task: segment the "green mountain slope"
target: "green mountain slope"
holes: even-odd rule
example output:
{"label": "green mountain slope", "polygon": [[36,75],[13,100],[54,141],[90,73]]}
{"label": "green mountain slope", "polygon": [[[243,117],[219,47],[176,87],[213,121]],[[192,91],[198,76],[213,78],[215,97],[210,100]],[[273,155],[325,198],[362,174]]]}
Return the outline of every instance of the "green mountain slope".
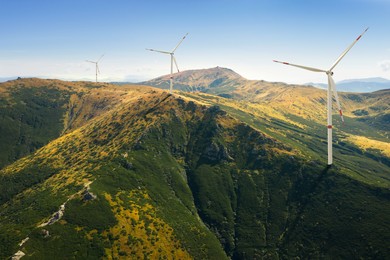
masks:
{"label": "green mountain slope", "polygon": [[[240,76],[232,70],[219,67],[214,68],[186,71],[174,74],[175,89],[187,92],[200,92],[217,95],[252,104],[261,105],[273,108],[279,113],[283,113],[293,120],[308,119],[320,124],[326,121],[326,91],[309,86],[297,85],[290,85],[278,82],[268,82],[260,80],[248,80]],[[372,134],[374,139],[388,142],[389,136],[388,126],[389,122],[390,106],[390,90],[382,90],[371,93],[339,93],[342,107],[344,115],[348,117],[345,129],[349,130],[353,135],[366,136]],[[164,76],[143,83],[160,88],[167,89],[169,85],[169,76]],[[338,111],[334,102],[334,114],[338,120]]]}
{"label": "green mountain slope", "polygon": [[22,157],[27,155],[63,134],[83,125],[90,120],[99,115],[111,109],[130,97],[136,86],[130,87],[123,86],[119,88],[114,86],[101,83],[79,82],[69,82],[54,80],[31,79],[27,78],[10,81],[0,84],[0,141],[1,145],[0,154],[0,168]]}
{"label": "green mountain slope", "polygon": [[[8,258],[20,250],[25,254],[24,258],[51,259],[56,258],[143,258],[212,259],[295,258],[385,258],[389,253],[388,245],[384,241],[390,241],[389,166],[379,161],[388,158],[374,153],[370,156],[346,140],[336,146],[336,166],[329,169],[325,166],[323,136],[318,130],[322,127],[305,119],[295,122],[283,113],[211,95],[187,93],[172,96],[160,90],[127,88],[117,96],[129,94],[114,106],[102,105],[103,112],[67,129],[66,133],[33,153],[0,170],[0,258]],[[77,111],[90,111],[90,102],[85,99],[84,108]],[[106,87],[107,95],[120,91]]]}
{"label": "green mountain slope", "polygon": [[31,86],[31,82],[27,82],[20,80],[12,83],[4,83],[0,84],[0,141],[1,145],[0,158],[0,168],[9,163],[28,154],[59,136],[63,128],[62,118],[66,110],[65,107],[70,91],[66,90],[62,92],[57,88],[50,86],[49,82],[45,82],[37,87]]}
{"label": "green mountain slope", "polygon": [[[240,102],[233,100],[200,93],[199,94],[182,92],[181,94],[185,96],[209,105],[217,105],[239,120],[293,147],[303,156],[308,160],[325,164],[327,151],[326,140],[326,131],[321,123],[317,123],[315,119],[296,116],[288,110],[283,110],[278,107],[273,107],[267,103],[258,103]],[[335,133],[333,137],[334,143],[334,156],[335,164],[346,169],[342,172],[353,178],[374,186],[380,186],[388,188],[390,179],[390,155],[388,152],[390,149],[390,144],[385,141],[376,141],[376,139],[381,140],[386,140],[382,133],[375,128],[369,125],[357,122],[357,120],[346,117],[346,123],[349,127],[343,126],[336,118],[335,129]],[[364,132],[366,137],[362,137],[354,133],[356,126],[359,131]],[[353,129],[349,126],[354,124]]]}

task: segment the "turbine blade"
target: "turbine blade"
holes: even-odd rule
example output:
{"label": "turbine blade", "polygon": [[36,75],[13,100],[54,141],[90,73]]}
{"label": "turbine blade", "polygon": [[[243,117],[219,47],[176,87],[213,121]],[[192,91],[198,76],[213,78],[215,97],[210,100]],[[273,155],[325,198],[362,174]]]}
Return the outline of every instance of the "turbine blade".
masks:
{"label": "turbine blade", "polygon": [[97,62],[86,60],[85,59],[86,62],[95,63]]}
{"label": "turbine blade", "polygon": [[99,75],[100,73],[100,72],[98,64],[96,64],[96,69],[98,73]]}
{"label": "turbine blade", "polygon": [[356,43],[366,32],[369,28],[366,28],[364,32],[356,38],[354,42],[344,51],[334,63],[330,69],[328,70],[331,71],[337,66],[337,65],[341,60],[349,51]]}
{"label": "turbine blade", "polygon": [[170,52],[157,50],[153,49],[149,49],[147,47],[146,50],[157,52],[167,54],[172,54]]}
{"label": "turbine blade", "polygon": [[338,94],[336,89],[336,85],[331,75],[328,74],[328,81],[330,84],[331,89],[333,92],[336,102],[338,109],[338,111],[340,115],[342,121],[344,124],[344,120],[342,111],[339,100]]}
{"label": "turbine blade", "polygon": [[179,46],[184,40],[188,34],[187,32],[186,34],[177,45],[173,50],[172,53],[174,53]]}
{"label": "turbine blade", "polygon": [[174,62],[178,72],[180,72],[178,67],[177,62],[174,56],[172,56]]}
{"label": "turbine blade", "polygon": [[101,56],[97,61],[97,63],[102,59],[105,54],[101,55]]}
{"label": "turbine blade", "polygon": [[300,68],[311,71],[318,72],[325,72],[327,71],[323,70],[315,68],[299,65],[293,64],[286,62],[279,61],[275,60],[272,61],[283,64],[292,66]]}

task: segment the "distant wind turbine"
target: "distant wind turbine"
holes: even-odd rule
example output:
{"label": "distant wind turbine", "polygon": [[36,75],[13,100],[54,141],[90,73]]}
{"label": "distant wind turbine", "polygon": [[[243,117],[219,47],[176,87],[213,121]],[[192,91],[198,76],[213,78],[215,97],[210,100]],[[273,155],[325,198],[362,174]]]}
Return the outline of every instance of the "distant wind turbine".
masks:
{"label": "distant wind turbine", "polygon": [[170,55],[171,57],[171,65],[170,82],[170,94],[172,94],[173,86],[173,64],[174,62],[178,72],[179,72],[179,68],[178,67],[177,62],[174,56],[174,53],[179,46],[181,44],[188,34],[189,33],[187,33],[176,46],[171,52],[167,51],[163,51],[151,49],[145,49],[147,50],[161,53]]}
{"label": "distant wind turbine", "polygon": [[98,75],[98,72],[100,75],[100,72],[98,64],[99,62],[105,54],[104,54],[96,61],[94,61],[86,60],[86,62],[94,63],[96,67],[96,82],[98,82],[98,77],[97,79]]}
{"label": "distant wind turbine", "polygon": [[274,62],[280,63],[284,64],[315,72],[325,72],[328,78],[327,101],[327,115],[328,143],[328,165],[333,165],[332,138],[332,90],[334,95],[342,122],[344,122],[343,116],[337,92],[335,83],[332,77],[333,73],[333,70],[338,64],[341,60],[356,43],[364,34],[368,29],[367,27],[364,32],[356,38],[356,39],[338,58],[332,65],[329,70],[325,70],[304,66],[274,60]]}

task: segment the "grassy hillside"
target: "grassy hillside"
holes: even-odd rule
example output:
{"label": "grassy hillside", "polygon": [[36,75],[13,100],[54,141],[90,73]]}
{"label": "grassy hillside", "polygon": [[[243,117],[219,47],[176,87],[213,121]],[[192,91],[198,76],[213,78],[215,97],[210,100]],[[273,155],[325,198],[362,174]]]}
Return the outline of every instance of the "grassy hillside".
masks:
{"label": "grassy hillside", "polygon": [[60,90],[56,87],[51,86],[49,82],[40,82],[39,87],[35,87],[29,82],[20,80],[9,83],[4,83],[0,84],[0,140],[2,147],[0,154],[0,167],[1,167],[22,157],[41,147],[50,141],[58,137],[63,129],[63,124],[62,119],[66,111],[65,107],[68,102],[68,98],[70,94],[69,90]]}
{"label": "grassy hillside", "polygon": [[[337,138],[335,153],[335,167],[326,168],[323,126],[312,120],[286,113],[273,107],[256,103],[247,103],[205,94],[185,93],[170,95],[160,90],[134,87],[119,89],[107,87],[105,97],[113,97],[109,103],[95,102],[103,92],[89,92],[89,96],[78,100],[74,95],[68,106],[74,108],[65,111],[68,125],[64,134],[31,154],[2,169],[0,175],[0,258],[9,258],[20,249],[28,257],[41,259],[66,258],[161,258],[194,259],[312,258],[385,258],[389,253],[388,245],[382,241],[390,241],[389,172],[388,157],[367,147],[363,150],[352,143],[347,132]],[[91,103],[102,104],[96,113]],[[51,215],[58,211],[56,220]]]}
{"label": "grassy hillside", "polygon": [[[40,258],[76,257],[81,258],[88,255],[111,257],[138,255],[140,257],[157,255],[180,258],[187,258],[191,255],[200,257],[217,258],[224,258],[225,254],[217,240],[198,218],[191,194],[183,175],[184,169],[179,159],[174,157],[163,142],[162,147],[154,140],[166,120],[157,118],[168,108],[161,107],[154,112],[148,108],[157,105],[169,98],[165,93],[159,93],[151,96],[138,96],[143,98],[127,104],[124,108],[115,109],[90,125],[82,127],[58,139],[29,156],[4,169],[1,176],[1,195],[1,207],[2,217],[1,232],[2,257],[11,255],[21,240],[28,235],[31,239],[25,243],[23,251],[28,255]],[[44,230],[38,226],[47,220],[68,198],[64,217],[52,225],[45,226]],[[82,196],[85,184],[90,182],[90,192],[97,196],[96,200],[85,201]],[[142,148],[145,142],[151,142],[155,145],[146,146],[147,150]],[[41,234],[47,231],[51,233],[48,238]],[[143,138],[141,134],[151,132]],[[20,183],[20,185],[8,185],[12,183]],[[192,234],[189,238],[188,231]]]}
{"label": "grassy hillside", "polygon": [[[326,129],[322,123],[318,123],[310,118],[299,117],[290,112],[290,110],[283,110],[268,104],[240,102],[211,95],[181,92],[181,95],[197,100],[210,105],[218,105],[234,117],[288,145],[295,148],[300,155],[304,156],[307,160],[311,160],[325,165],[327,153],[326,138]],[[334,138],[334,160],[336,165],[345,168],[343,172],[351,177],[375,186],[389,187],[390,173],[390,159],[387,154],[390,149],[390,145],[385,137],[387,132],[378,131],[375,127],[359,122],[358,119],[352,118],[345,116],[346,122],[344,126],[336,118]]]}
{"label": "grassy hillside", "polygon": [[[258,106],[268,112],[272,110],[284,115],[295,121],[303,119],[314,121],[319,124],[323,124],[326,120],[326,91],[309,86],[295,85],[290,85],[278,82],[268,82],[260,80],[247,80],[231,70],[226,68],[216,67],[216,68],[187,71],[174,74],[174,89],[192,93],[196,93],[200,92],[215,95],[240,101],[244,105],[253,106]],[[371,93],[339,93],[341,103],[344,114],[353,120],[347,120],[345,127],[347,131],[359,136],[374,135],[376,140],[388,142],[390,137],[388,129],[390,109],[390,90],[383,90]],[[167,89],[169,85],[169,76],[163,76],[144,83],[159,88]],[[335,116],[337,123],[338,117],[338,111],[334,100],[333,107]]]}
{"label": "grassy hillside", "polygon": [[67,82],[56,80],[51,80],[31,79],[27,78],[6,82],[0,84],[0,141],[1,145],[0,154],[0,168],[21,158],[33,152],[63,134],[79,127],[95,117],[111,109],[122,102],[132,97],[131,93],[136,90],[149,89],[145,87],[140,88],[136,86],[128,87],[124,86],[118,87],[101,83],[79,82]]}

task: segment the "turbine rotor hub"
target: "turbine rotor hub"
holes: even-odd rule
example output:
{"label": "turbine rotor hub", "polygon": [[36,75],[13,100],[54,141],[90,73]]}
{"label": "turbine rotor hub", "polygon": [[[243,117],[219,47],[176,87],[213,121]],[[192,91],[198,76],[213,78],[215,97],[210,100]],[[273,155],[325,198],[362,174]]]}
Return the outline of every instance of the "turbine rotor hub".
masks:
{"label": "turbine rotor hub", "polygon": [[333,76],[334,72],[333,74],[333,71],[327,71],[326,74],[332,76]]}

